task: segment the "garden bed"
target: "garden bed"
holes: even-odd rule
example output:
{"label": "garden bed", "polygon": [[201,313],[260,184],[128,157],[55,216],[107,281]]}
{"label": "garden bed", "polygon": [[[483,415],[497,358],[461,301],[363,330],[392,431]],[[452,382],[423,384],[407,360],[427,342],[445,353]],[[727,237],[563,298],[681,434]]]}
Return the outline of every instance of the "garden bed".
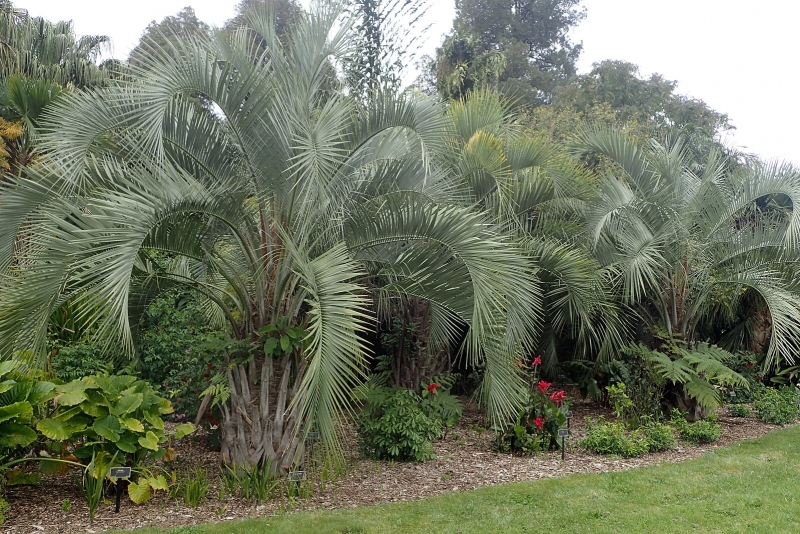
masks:
{"label": "garden bed", "polygon": [[[680,444],[675,450],[626,459],[587,454],[575,445],[585,432],[585,417],[603,415],[610,419],[610,413],[593,403],[577,400],[573,406],[572,438],[568,439],[566,460],[562,461],[560,452],[539,453],[531,457],[494,453],[491,448],[493,433],[484,428],[483,416],[474,405],[467,404],[463,419],[441,440],[434,443],[437,459],[423,463],[379,462],[353,457],[345,474],[327,485],[322,492],[318,486],[311,497],[289,502],[285,499],[255,506],[230,496],[219,501],[219,455],[187,439],[181,442],[175,470],[186,471],[199,467],[207,471],[211,485],[207,501],[196,509],[186,507],[182,501],[171,500],[163,491],[156,492],[152,500],[137,507],[125,497],[119,514],[114,513],[113,496],[98,511],[94,524],[89,526],[86,504],[71,476],[46,476],[38,486],[14,486],[6,488],[5,496],[11,507],[4,530],[11,533],[49,532],[68,533],[149,526],[159,528],[270,515],[295,510],[345,508],[378,503],[413,500],[449,492],[465,491],[484,486],[562,476],[573,473],[616,471],[664,462],[675,462],[699,456],[710,450],[763,435],[779,427],[762,423],[753,418],[729,418],[725,409],[720,410],[721,439],[715,443],[699,446]],[[355,433],[350,433],[349,450],[355,451]]]}

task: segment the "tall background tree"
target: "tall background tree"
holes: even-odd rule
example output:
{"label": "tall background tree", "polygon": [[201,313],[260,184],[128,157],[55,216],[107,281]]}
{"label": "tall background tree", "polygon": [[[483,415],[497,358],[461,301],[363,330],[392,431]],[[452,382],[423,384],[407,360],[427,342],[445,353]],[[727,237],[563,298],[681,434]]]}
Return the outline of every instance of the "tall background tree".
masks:
{"label": "tall background tree", "polygon": [[[442,94],[451,98],[463,96],[468,90],[493,81],[484,69],[475,68],[477,64],[490,62],[496,69],[497,62],[490,57],[499,53],[504,58],[503,67],[496,79],[496,86],[503,94],[531,107],[550,102],[555,87],[577,72],[575,64],[582,48],[580,44],[571,43],[569,31],[585,17],[585,10],[579,7],[580,0],[461,0],[456,3],[457,14],[454,23],[454,33],[446,38],[442,47],[437,53],[434,68],[437,75],[437,87]],[[465,43],[473,42],[471,51],[465,53]]]}

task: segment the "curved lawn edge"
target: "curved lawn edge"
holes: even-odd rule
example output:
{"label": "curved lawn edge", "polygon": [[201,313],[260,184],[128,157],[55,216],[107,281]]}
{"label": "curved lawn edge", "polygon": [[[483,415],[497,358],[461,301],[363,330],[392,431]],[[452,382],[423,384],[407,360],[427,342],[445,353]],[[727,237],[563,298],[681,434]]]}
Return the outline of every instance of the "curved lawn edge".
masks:
{"label": "curved lawn edge", "polygon": [[[470,534],[505,532],[609,532],[684,532],[691,529],[700,532],[800,532],[800,448],[796,447],[800,434],[800,427],[795,426],[773,432],[755,440],[745,440],[724,448],[715,449],[697,459],[597,474],[579,474],[543,480],[486,487],[465,492],[447,494],[412,502],[384,504],[337,511],[308,511],[260,519],[251,519],[176,528],[166,531],[178,534],[248,534],[252,533],[367,534],[377,533],[408,534],[439,532]],[[137,534],[166,532],[162,529],[138,529]]]}

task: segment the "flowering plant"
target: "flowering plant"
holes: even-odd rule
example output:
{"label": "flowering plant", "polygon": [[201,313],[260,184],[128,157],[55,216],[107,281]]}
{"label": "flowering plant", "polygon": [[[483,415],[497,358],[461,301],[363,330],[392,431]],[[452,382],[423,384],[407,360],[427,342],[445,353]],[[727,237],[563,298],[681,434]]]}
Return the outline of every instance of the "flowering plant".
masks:
{"label": "flowering plant", "polygon": [[564,390],[551,391],[552,384],[540,379],[539,374],[541,362],[541,356],[536,356],[533,360],[530,367],[524,366],[530,373],[530,390],[528,400],[520,411],[514,424],[498,434],[496,445],[498,449],[505,452],[512,451],[520,451],[526,453],[559,448],[560,444],[557,433],[566,421],[566,413],[569,408]]}

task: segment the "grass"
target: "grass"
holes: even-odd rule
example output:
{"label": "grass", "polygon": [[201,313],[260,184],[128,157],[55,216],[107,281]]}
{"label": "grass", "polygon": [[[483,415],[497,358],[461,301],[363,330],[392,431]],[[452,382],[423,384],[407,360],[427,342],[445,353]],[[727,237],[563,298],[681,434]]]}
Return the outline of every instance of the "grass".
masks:
{"label": "grass", "polygon": [[[451,534],[512,533],[595,533],[736,532],[759,533],[800,532],[800,449],[796,445],[800,438],[800,427],[791,427],[752,441],[747,441],[709,453],[698,459],[675,464],[665,464],[615,473],[569,476],[561,478],[483,488],[471,492],[449,494],[416,502],[380,505],[341,511],[304,512],[265,519],[211,524],[173,529],[174,534],[253,534],[267,532],[271,534],[378,534],[447,533]],[[136,534],[164,531],[144,530]]]}

